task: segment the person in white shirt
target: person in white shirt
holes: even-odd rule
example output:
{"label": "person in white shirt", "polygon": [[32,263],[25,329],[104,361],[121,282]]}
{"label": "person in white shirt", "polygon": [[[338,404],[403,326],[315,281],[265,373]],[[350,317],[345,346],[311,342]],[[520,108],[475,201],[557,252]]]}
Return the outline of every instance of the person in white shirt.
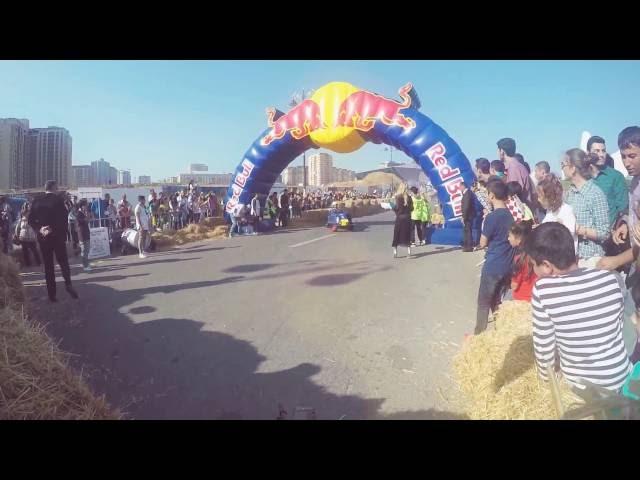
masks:
{"label": "person in white shirt", "polygon": [[139,196],[138,198],[139,202],[134,211],[136,223],[136,228],[139,234],[138,240],[139,258],[146,258],[144,247],[146,244],[149,233],[149,218],[148,213],[145,207],[145,196]]}
{"label": "person in white shirt", "polygon": [[240,233],[239,226],[239,221],[245,213],[245,205],[239,202],[233,209],[230,215],[232,225],[229,231],[229,238],[231,238],[234,233]]}
{"label": "person in white shirt", "polygon": [[542,207],[546,210],[546,214],[541,223],[554,222],[560,223],[567,227],[572,235],[574,241],[574,245],[577,253],[577,245],[578,239],[576,229],[576,217],[572,207],[568,204],[564,202],[563,196],[564,192],[563,187],[559,179],[553,174],[549,174],[539,182],[536,188],[538,200]]}
{"label": "person in white shirt", "polygon": [[256,228],[258,224],[261,216],[261,206],[258,193],[256,193],[251,201],[251,213],[250,211],[251,216],[255,218],[256,226]]}

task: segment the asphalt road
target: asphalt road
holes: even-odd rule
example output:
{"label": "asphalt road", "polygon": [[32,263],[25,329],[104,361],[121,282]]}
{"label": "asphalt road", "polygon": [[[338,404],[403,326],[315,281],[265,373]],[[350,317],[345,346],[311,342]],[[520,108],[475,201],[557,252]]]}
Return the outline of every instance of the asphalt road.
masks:
{"label": "asphalt road", "polygon": [[312,407],[318,419],[422,419],[461,418],[450,371],[451,359],[475,323],[475,303],[482,253],[464,253],[450,247],[425,246],[414,249],[415,258],[392,258],[391,243],[394,215],[390,212],[356,219],[356,231],[332,233],[324,228],[301,229],[256,236],[201,242],[154,254],[142,260],[135,255],[101,260],[92,273],[84,273],[78,264],[71,269],[80,300],[69,299],[59,277],[58,304],[48,304],[41,272],[27,272],[23,275],[35,317],[48,322],[48,331],[73,356],[73,364],[82,370],[92,386],[134,419],[276,419],[281,407],[293,418],[296,407]]}

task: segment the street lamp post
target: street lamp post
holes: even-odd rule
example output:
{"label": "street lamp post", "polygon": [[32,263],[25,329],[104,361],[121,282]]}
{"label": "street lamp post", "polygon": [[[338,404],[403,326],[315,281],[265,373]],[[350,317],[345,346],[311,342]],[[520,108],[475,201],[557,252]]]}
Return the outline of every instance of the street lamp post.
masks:
{"label": "street lamp post", "polygon": [[[392,167],[393,162],[392,155],[393,151],[393,147],[391,146],[384,148],[384,151],[389,151],[390,155],[390,158],[389,167]],[[394,186],[393,175],[392,173],[391,182],[391,187],[392,193],[394,190]]]}
{"label": "street lamp post", "polygon": [[[292,108],[296,106],[312,96],[315,90],[307,90],[303,89],[294,93],[289,104]],[[303,154],[303,192],[306,192],[307,182],[306,157],[306,150]]]}

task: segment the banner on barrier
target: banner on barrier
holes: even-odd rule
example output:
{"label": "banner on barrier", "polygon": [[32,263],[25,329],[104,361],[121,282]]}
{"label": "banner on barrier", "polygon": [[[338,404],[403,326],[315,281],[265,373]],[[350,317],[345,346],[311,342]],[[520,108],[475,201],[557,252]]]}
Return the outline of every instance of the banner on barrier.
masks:
{"label": "banner on barrier", "polygon": [[96,228],[90,228],[90,246],[89,259],[103,258],[110,256],[110,247],[108,231],[107,227],[98,227]]}

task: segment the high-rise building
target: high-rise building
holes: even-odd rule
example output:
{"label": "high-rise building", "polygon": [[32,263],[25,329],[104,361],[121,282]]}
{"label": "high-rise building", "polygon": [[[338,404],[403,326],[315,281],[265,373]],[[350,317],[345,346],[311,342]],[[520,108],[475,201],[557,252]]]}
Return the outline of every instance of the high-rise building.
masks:
{"label": "high-rise building", "polygon": [[25,163],[25,151],[26,139],[29,129],[29,124],[28,120],[22,119],[6,118],[8,119],[0,119],[0,190],[28,188],[35,182],[35,178],[31,178],[34,172]]}
{"label": "high-rise building", "polygon": [[[303,166],[292,166],[285,169],[282,175],[282,183],[288,186],[298,186],[304,184],[304,171]],[[307,175],[308,176],[309,167],[306,167]]]}
{"label": "high-rise building", "polygon": [[177,183],[186,184],[192,181],[199,185],[227,185],[231,182],[232,174],[197,173],[180,173],[177,178]]}
{"label": "high-rise building", "polygon": [[332,156],[326,153],[319,153],[310,156],[308,160],[309,163],[308,180],[309,185],[318,186],[326,185],[332,182],[332,176],[333,160]]}
{"label": "high-rise building", "polygon": [[92,168],[93,180],[95,186],[99,186],[108,185],[111,178],[111,164],[102,158],[97,161],[91,163]]}
{"label": "high-rise building", "polygon": [[332,182],[347,182],[355,180],[356,172],[348,169],[338,168],[334,167],[332,171],[332,175],[333,177]]}
{"label": "high-rise building", "polygon": [[117,185],[118,183],[118,171],[116,167],[110,166],[109,171],[109,177],[108,184],[111,185]]}
{"label": "high-rise building", "polygon": [[138,177],[138,184],[143,185],[147,185],[151,184],[151,178],[150,176],[142,175]]}
{"label": "high-rise building", "polygon": [[26,141],[25,171],[34,168],[34,186],[43,186],[47,180],[54,180],[62,187],[68,187],[72,180],[72,137],[65,128],[57,127],[30,129]]}
{"label": "high-rise building", "polygon": [[92,181],[92,169],[91,165],[73,165],[72,168],[72,180],[71,185],[75,187],[88,187],[93,186]]}
{"label": "high-rise building", "polygon": [[118,173],[120,174],[119,181],[118,183],[125,186],[131,185],[131,176],[130,171],[122,170]]}
{"label": "high-rise building", "polygon": [[190,163],[188,172],[191,173],[203,172],[207,172],[208,170],[208,166],[204,164],[191,164]]}

